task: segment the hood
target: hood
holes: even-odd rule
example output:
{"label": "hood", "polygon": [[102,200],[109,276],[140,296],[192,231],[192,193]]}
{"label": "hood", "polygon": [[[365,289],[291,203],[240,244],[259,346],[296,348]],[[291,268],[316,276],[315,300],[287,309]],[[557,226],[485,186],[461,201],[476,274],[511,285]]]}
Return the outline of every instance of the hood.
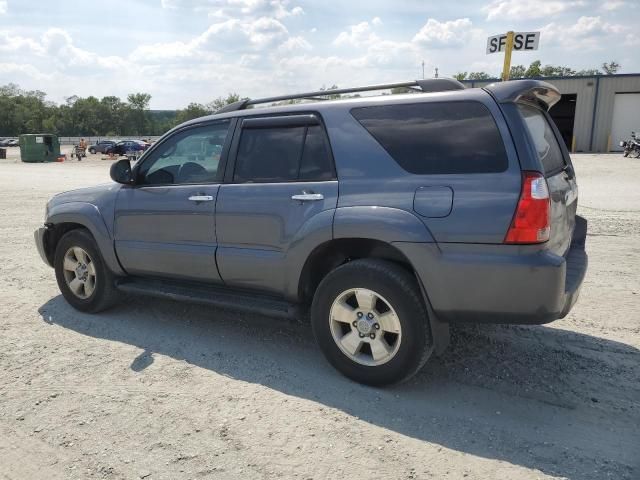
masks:
{"label": "hood", "polygon": [[61,193],[54,196],[49,203],[50,206],[73,202],[81,202],[88,203],[99,206],[109,199],[113,197],[122,185],[114,183],[109,183],[91,187],[81,188]]}

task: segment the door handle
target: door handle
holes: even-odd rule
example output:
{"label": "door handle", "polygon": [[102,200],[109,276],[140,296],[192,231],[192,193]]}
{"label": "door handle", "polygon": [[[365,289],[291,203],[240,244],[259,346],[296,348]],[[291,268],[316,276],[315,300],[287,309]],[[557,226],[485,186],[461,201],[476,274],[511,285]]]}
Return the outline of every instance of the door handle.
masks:
{"label": "door handle", "polygon": [[314,201],[323,200],[324,198],[323,194],[317,193],[304,193],[302,194],[298,194],[292,195],[291,199],[294,200],[303,201],[301,202],[308,201]]}
{"label": "door handle", "polygon": [[189,201],[200,202],[204,202],[213,201],[214,197],[210,195],[193,195],[189,197],[188,198]]}

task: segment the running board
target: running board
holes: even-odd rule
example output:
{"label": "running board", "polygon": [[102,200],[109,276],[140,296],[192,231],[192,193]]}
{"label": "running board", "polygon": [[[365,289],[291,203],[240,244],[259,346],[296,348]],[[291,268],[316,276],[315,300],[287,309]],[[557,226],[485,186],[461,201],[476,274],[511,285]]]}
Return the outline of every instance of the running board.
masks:
{"label": "running board", "polygon": [[297,305],[278,298],[254,292],[240,291],[218,286],[164,280],[129,278],[116,280],[116,289],[129,294],[150,296],[194,303],[210,305],[217,307],[249,312],[271,317],[294,319],[300,319],[300,310]]}

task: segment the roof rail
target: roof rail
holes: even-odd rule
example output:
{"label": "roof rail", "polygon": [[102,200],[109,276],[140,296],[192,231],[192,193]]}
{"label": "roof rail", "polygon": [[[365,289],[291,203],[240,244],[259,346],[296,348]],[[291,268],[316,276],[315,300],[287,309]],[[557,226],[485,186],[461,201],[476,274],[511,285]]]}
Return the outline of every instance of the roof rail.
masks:
{"label": "roof rail", "polygon": [[396,88],[405,88],[423,93],[454,90],[460,90],[465,88],[461,82],[451,78],[435,78],[396,83],[382,84],[358,87],[324,90],[255,99],[247,99],[232,103],[216,111],[215,114],[240,110],[244,109],[251,105],[278,102],[288,100],[300,99],[317,101],[322,100],[327,100],[326,96],[369,91],[384,90]]}

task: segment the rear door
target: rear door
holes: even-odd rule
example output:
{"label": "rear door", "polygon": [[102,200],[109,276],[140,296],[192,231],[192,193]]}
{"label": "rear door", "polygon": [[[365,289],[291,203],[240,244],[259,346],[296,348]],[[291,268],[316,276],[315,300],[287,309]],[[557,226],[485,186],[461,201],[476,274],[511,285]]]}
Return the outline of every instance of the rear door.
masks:
{"label": "rear door", "polygon": [[567,154],[565,155],[560,144],[559,135],[550,122],[550,117],[543,111],[527,104],[518,104],[519,111],[523,118],[539,160],[543,168],[549,189],[551,204],[551,226],[548,246],[555,254],[564,255],[569,248],[575,224],[575,217],[577,206],[577,186],[574,171]]}
{"label": "rear door", "polygon": [[293,115],[288,116],[251,118],[242,120],[240,131],[234,138],[227,177],[219,192],[216,208],[216,228],[218,239],[217,262],[221,276],[226,284],[269,291],[278,294],[285,290],[287,255],[292,244],[300,235],[308,221],[321,212],[337,208],[338,184],[328,141],[323,127],[315,115]]}

